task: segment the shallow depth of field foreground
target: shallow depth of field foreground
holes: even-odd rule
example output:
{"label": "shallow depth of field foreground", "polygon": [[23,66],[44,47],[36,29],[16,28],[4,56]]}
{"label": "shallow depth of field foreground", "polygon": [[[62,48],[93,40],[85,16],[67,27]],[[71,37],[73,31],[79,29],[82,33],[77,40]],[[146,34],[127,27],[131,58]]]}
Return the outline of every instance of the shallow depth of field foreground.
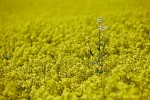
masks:
{"label": "shallow depth of field foreground", "polygon": [[150,6],[150,0],[0,0],[0,100],[150,100]]}

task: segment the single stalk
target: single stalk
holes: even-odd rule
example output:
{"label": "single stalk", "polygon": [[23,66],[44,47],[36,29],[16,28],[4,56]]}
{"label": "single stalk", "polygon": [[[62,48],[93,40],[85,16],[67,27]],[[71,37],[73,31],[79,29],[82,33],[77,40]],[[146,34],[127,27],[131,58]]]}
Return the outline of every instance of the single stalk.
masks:
{"label": "single stalk", "polygon": [[97,19],[99,27],[98,28],[99,32],[98,33],[98,65],[100,65],[101,61],[100,63],[101,59],[100,61],[101,56],[100,58],[101,54],[101,50],[100,45],[101,47],[100,43],[101,41],[100,37],[101,39],[101,33],[100,35],[102,27],[101,24],[103,20],[101,17]]}
{"label": "single stalk", "polygon": [[[98,53],[99,51],[98,56],[98,65],[101,65],[102,64],[101,59],[105,54],[105,50],[106,42],[105,36],[101,36],[101,32],[103,32],[104,35],[104,31],[107,30],[107,26],[103,26],[103,20],[101,17],[99,19],[98,17],[98,21],[97,19],[99,27],[98,28],[99,32],[98,30]],[[102,45],[102,48],[101,47],[101,43],[100,45],[101,41],[105,44]],[[100,50],[102,49],[102,51]]]}
{"label": "single stalk", "polygon": [[[99,28],[98,37],[98,49],[99,53],[98,58],[98,65],[100,65],[100,49],[101,51],[100,46],[100,30]],[[99,24],[100,26],[100,23]]]}

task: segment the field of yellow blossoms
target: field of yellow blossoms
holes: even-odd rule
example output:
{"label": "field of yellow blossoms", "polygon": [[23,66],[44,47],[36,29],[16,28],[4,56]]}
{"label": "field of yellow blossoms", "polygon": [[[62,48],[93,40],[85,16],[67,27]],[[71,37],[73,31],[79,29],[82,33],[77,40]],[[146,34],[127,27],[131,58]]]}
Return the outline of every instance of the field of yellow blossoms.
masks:
{"label": "field of yellow blossoms", "polygon": [[150,100],[150,5],[150,0],[0,0],[0,100]]}

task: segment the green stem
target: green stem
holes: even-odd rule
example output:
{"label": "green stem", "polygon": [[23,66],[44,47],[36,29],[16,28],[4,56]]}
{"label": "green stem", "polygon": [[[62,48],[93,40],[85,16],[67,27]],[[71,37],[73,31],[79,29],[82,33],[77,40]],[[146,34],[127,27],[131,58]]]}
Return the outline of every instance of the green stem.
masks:
{"label": "green stem", "polygon": [[[98,39],[98,48],[99,52],[98,57],[98,65],[100,65],[100,30],[99,28]],[[100,23],[99,24],[100,26]]]}

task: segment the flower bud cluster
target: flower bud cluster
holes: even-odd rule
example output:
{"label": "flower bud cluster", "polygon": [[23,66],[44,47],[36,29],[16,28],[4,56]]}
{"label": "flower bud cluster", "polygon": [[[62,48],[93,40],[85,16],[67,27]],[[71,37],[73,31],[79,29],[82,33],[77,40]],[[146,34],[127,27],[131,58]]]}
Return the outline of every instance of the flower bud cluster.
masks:
{"label": "flower bud cluster", "polygon": [[98,25],[99,23],[98,30],[104,31],[108,29],[108,27],[106,26],[101,25],[103,24],[103,19],[104,18],[100,17],[97,19]]}

